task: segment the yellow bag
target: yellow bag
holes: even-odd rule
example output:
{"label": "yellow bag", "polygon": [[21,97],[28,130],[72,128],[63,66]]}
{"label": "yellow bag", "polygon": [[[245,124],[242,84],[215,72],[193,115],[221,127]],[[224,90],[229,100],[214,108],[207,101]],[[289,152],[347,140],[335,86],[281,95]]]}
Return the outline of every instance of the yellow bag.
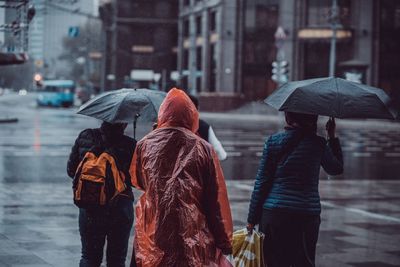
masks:
{"label": "yellow bag", "polygon": [[250,235],[245,227],[244,229],[238,230],[233,233],[233,254],[235,265],[235,267],[264,267],[263,252],[263,246],[264,234],[253,230],[253,233]]}

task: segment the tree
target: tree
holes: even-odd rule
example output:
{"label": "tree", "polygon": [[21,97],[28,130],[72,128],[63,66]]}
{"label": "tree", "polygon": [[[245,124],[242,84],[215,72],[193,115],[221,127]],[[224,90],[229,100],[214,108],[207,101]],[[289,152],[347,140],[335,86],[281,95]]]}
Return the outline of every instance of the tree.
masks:
{"label": "tree", "polygon": [[60,60],[66,60],[70,66],[70,78],[78,82],[83,85],[90,83],[98,85],[100,81],[100,71],[101,73],[100,63],[101,59],[99,57],[101,49],[101,23],[97,20],[89,19],[84,25],[80,27],[78,36],[72,37],[65,37],[63,41],[64,53],[60,56]]}

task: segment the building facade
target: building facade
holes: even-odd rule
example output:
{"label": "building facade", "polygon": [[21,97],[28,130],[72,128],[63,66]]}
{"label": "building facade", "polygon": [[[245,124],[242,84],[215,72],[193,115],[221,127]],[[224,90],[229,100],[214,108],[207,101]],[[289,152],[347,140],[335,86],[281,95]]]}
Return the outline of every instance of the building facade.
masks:
{"label": "building facade", "polygon": [[[5,9],[1,8],[0,9],[0,25],[6,24],[5,23]],[[2,47],[4,43],[5,39],[4,41],[4,32],[2,31],[0,31],[0,47]],[[0,0],[0,4],[2,3]]]}
{"label": "building facade", "polygon": [[241,59],[240,51],[241,29],[241,25],[242,1],[232,0],[233,1],[215,0],[200,1],[198,0],[181,0],[179,12],[178,66],[179,74],[178,82],[180,86],[192,94],[197,95],[208,100],[202,100],[204,106],[215,106],[215,102],[223,97],[225,102],[220,102],[218,106],[231,105],[240,98],[241,85],[240,87],[241,80],[240,69],[238,65]]}
{"label": "building facade", "polygon": [[125,87],[134,87],[136,88],[145,87],[165,90],[173,84],[176,79],[177,65],[178,13],[178,0],[117,0],[104,3],[100,6],[100,15],[103,23],[105,52],[103,71],[103,89],[106,90]]}
{"label": "building facade", "polygon": [[256,100],[265,98],[269,94],[276,88],[276,84],[271,80],[272,72],[272,64],[275,60],[277,55],[277,49],[274,35],[279,25],[280,5],[282,1],[276,0],[244,0],[244,11],[241,15],[243,23],[243,33],[240,47],[241,51],[242,59],[238,68],[241,68],[240,75],[242,76],[241,81],[241,92],[246,101]]}
{"label": "building facade", "polygon": [[[277,85],[272,79],[272,64],[277,58],[278,52],[289,65],[289,80],[297,80],[329,76],[330,41],[332,36],[331,24],[332,0],[201,0],[182,0],[180,4],[179,19],[178,61],[180,86],[205,99],[207,109],[213,109],[217,106],[223,109],[234,107],[248,101],[263,99],[276,89]],[[400,0],[338,0],[338,23],[335,74],[337,76],[383,88],[395,98],[400,99],[400,48]],[[285,39],[277,41],[275,36],[278,27],[283,27]]]}
{"label": "building facade", "polygon": [[[336,76],[354,80],[385,89],[395,99],[400,99],[400,1],[392,0],[339,0],[339,30],[337,34]],[[331,0],[280,0],[280,9],[279,24],[288,32],[288,37],[283,48],[287,59],[290,63],[290,80],[296,80],[328,76],[329,66],[330,38],[332,34],[330,27]]]}
{"label": "building facade", "polygon": [[[82,14],[95,15],[97,13],[96,2],[92,0],[69,1],[67,0],[62,1],[32,0],[32,4],[35,6],[36,12],[35,16],[30,25],[29,32],[29,55],[34,61],[38,71],[50,78],[55,78],[58,76],[64,76],[68,75],[68,64],[60,59],[64,51],[63,44],[63,39],[69,37],[71,27],[77,30],[78,35],[79,28],[83,27],[89,17]],[[79,10],[81,14],[73,14],[74,10]]]}

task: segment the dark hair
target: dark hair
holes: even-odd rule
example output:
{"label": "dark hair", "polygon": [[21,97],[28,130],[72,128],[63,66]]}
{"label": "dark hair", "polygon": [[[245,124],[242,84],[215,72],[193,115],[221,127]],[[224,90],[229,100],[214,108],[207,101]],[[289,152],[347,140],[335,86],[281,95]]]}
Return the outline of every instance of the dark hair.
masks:
{"label": "dark hair", "polygon": [[119,137],[123,135],[126,127],[127,127],[127,123],[111,123],[104,121],[103,122],[100,128],[102,132],[106,137],[108,139],[114,139]]}
{"label": "dark hair", "polygon": [[301,113],[289,112],[285,112],[285,117],[287,125],[291,128],[300,128],[307,131],[308,132],[316,133],[317,129],[317,127],[318,115],[307,114]]}
{"label": "dark hair", "polygon": [[193,95],[189,94],[188,95],[189,97],[195,106],[197,110],[199,107],[199,101],[197,97]]}

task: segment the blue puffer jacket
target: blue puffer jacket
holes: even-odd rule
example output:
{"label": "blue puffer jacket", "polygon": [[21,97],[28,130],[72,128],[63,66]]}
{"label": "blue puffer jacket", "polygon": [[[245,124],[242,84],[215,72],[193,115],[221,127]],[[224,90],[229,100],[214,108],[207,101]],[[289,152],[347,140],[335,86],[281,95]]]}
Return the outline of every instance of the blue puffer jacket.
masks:
{"label": "blue puffer jacket", "polygon": [[343,165],[342,152],[338,138],[331,139],[327,142],[324,138],[312,133],[306,133],[299,129],[291,129],[284,132],[272,135],[265,143],[263,153],[258,170],[249,208],[248,223],[254,224],[258,224],[263,209],[314,215],[319,215],[321,211],[320,199],[318,190],[320,166],[330,175],[340,175],[343,171]]}

